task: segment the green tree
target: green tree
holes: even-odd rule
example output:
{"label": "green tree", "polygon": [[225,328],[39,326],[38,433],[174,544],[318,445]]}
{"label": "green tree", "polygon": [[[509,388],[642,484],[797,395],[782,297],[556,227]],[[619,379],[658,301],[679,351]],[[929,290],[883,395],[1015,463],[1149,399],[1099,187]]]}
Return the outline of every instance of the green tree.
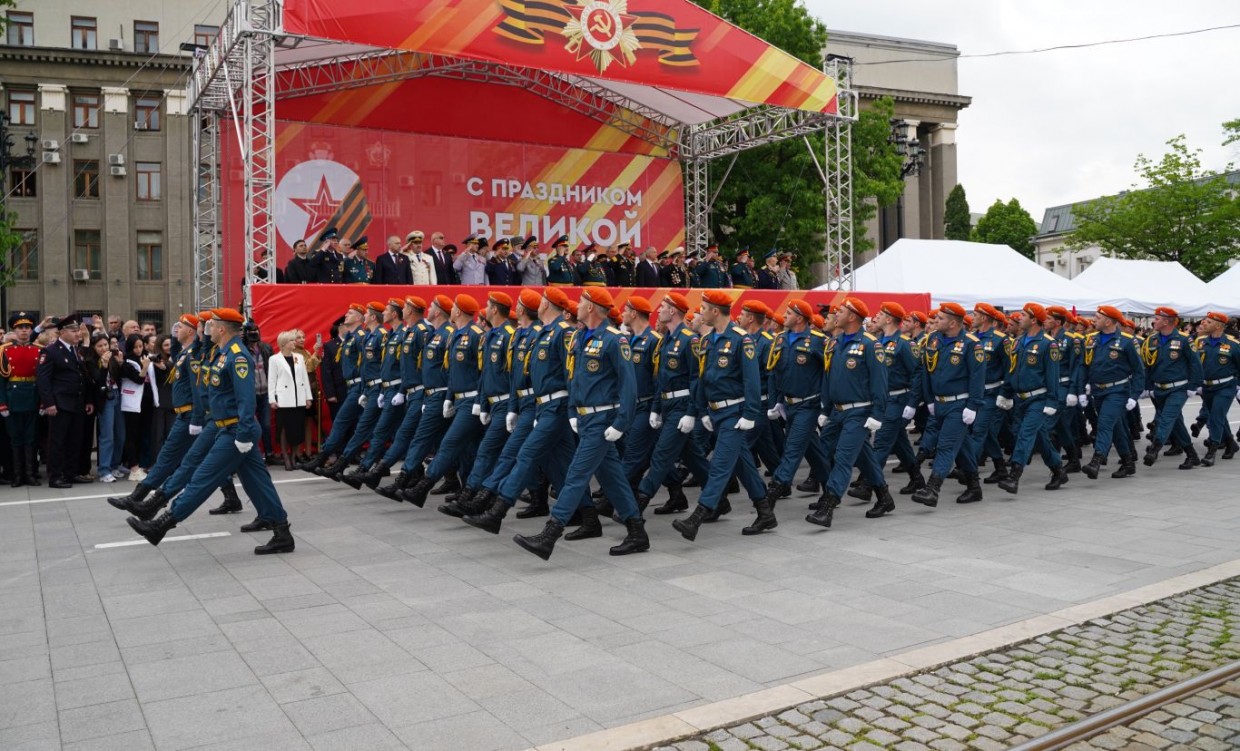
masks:
{"label": "green tree", "polygon": [[1224,146],[1228,146],[1235,143],[1240,142],[1240,118],[1224,122],[1223,126],[1225,134]]}
{"label": "green tree", "polygon": [[894,117],[894,100],[890,97],[883,97],[873,102],[868,108],[861,112],[852,129],[853,220],[854,252],[858,255],[875,247],[875,243],[866,234],[866,224],[877,215],[878,208],[894,205],[905,190],[903,173],[904,157],[891,140],[891,123]]}
{"label": "green tree", "polygon": [[18,217],[15,212],[7,211],[0,215],[0,287],[8,288],[13,286],[15,282],[15,271],[14,254],[25,240],[25,234],[14,229]]}
{"label": "green tree", "polygon": [[972,229],[970,211],[965,191],[962,185],[958,184],[950,192],[945,203],[945,238],[951,240],[970,240]]}
{"label": "green tree", "polygon": [[1202,168],[1199,150],[1190,150],[1181,134],[1166,143],[1171,149],[1156,162],[1140,154],[1134,167],[1144,184],[1134,185],[1132,191],[1102,198],[1074,207],[1076,229],[1069,239],[1070,248],[1096,246],[1109,253],[1125,258],[1177,261],[1203,279],[1210,280],[1226,268],[1228,259],[1240,251],[1240,199],[1233,196],[1224,174]]}
{"label": "green tree", "polygon": [[998,198],[978,222],[972,239],[978,242],[1007,245],[1030,259],[1034,258],[1033,238],[1037,234],[1038,226],[1029,213],[1021,205],[1017,199],[1013,198],[1005,204]]}

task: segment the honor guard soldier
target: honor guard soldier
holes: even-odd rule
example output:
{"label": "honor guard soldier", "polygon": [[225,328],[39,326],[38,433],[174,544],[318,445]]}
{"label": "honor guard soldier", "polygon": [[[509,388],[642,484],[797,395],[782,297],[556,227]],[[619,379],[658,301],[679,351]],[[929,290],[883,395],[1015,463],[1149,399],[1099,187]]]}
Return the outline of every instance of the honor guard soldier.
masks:
{"label": "honor guard soldier", "polygon": [[[1218,312],[1209,312],[1199,325],[1200,335],[1196,341],[1196,349],[1203,366],[1203,376],[1202,387],[1203,407],[1207,414],[1208,437],[1205,444],[1207,451],[1201,462],[1201,466],[1214,466],[1216,453],[1224,444],[1225,439],[1230,436],[1228,417],[1232,396],[1237,394],[1237,384],[1240,380],[1240,340],[1225,333],[1229,316]],[[1225,452],[1223,458],[1229,458]]]}
{"label": "honor guard soldier", "polygon": [[353,246],[353,253],[344,260],[343,282],[347,284],[369,284],[374,272],[374,263],[367,258],[368,246],[368,236],[361,236]]}
{"label": "honor guard soldier", "polygon": [[1146,450],[1143,461],[1146,466],[1153,466],[1166,442],[1172,441],[1181,446],[1191,446],[1192,440],[1183,421],[1183,409],[1190,393],[1199,393],[1202,388],[1203,373],[1201,360],[1193,350],[1193,341],[1178,330],[1180,320],[1177,311],[1166,306],[1156,308],[1153,323],[1154,331],[1139,348],[1142,360],[1147,369],[1146,394],[1151,396],[1156,412],[1155,423],[1152,439]]}
{"label": "honor guard soldier", "polygon": [[361,391],[357,398],[357,404],[361,413],[335,463],[330,466],[318,469],[315,473],[339,482],[342,478],[344,471],[360,453],[378,421],[380,411],[379,398],[383,391],[382,363],[387,341],[388,332],[385,325],[398,319],[394,310],[382,301],[373,301],[367,304],[364,316],[364,334],[361,338],[361,362],[359,372]]}
{"label": "honor guard soldier", "polygon": [[339,233],[336,227],[328,227],[320,237],[319,246],[310,258],[310,265],[317,277],[317,282],[323,284],[339,284],[343,282],[344,274],[344,257],[339,251],[338,247]]}
{"label": "honor guard soldier", "polygon": [[[379,376],[381,380],[380,389],[377,399],[378,418],[368,438],[369,444],[355,471],[342,476],[343,481],[356,489],[360,489],[371,467],[378,462],[403,419],[405,412],[401,373],[402,347],[407,332],[402,318],[407,302],[400,298],[389,298],[384,314],[384,326],[388,328],[381,361]],[[399,402],[394,401],[399,396]]]}
{"label": "honor guard soldier", "polygon": [[4,416],[12,451],[13,462],[11,486],[15,488],[25,485],[40,486],[37,475],[36,431],[39,401],[36,385],[36,372],[42,348],[32,341],[35,322],[30,314],[23,311],[12,314],[8,322],[9,329],[15,333],[17,341],[0,345],[0,415]]}
{"label": "honor guard soldier", "polygon": [[153,545],[158,545],[166,533],[188,518],[222,482],[237,474],[262,520],[269,522],[274,530],[273,538],[267,544],[254,548],[257,555],[293,552],[295,545],[286,514],[261,456],[255,446],[260,430],[255,418],[256,398],[254,385],[255,371],[251,356],[240,335],[244,317],[234,309],[214,309],[210,335],[217,348],[213,361],[203,363],[210,381],[210,415],[216,428],[214,441],[201,465],[197,466],[192,479],[167,510],[153,520],[145,521],[132,517],[127,520],[130,526]]}
{"label": "honor guard soldier", "polygon": [[719,249],[717,244],[713,243],[705,248],[705,259],[697,265],[695,272],[697,279],[693,286],[706,289],[714,289],[730,287],[728,275],[719,257]]}
{"label": "honor guard soldier", "polygon": [[571,262],[568,257],[568,249],[569,239],[567,235],[563,235],[555,240],[552,246],[552,253],[547,260],[547,281],[550,286],[572,286],[574,282],[574,276]]}
{"label": "honor guard soldier", "polygon": [[1112,478],[1123,478],[1135,475],[1136,453],[1125,420],[1125,414],[1136,408],[1138,396],[1144,391],[1145,379],[1144,366],[1133,335],[1118,331],[1124,316],[1114,306],[1100,306],[1094,321],[1095,331],[1087,335],[1084,345],[1083,380],[1090,390],[1089,395],[1079,395],[1078,400],[1085,407],[1092,398],[1098,415],[1093,458],[1081,469],[1090,479],[1096,479],[1114,440],[1121,463]]}
{"label": "honor guard soldier", "polygon": [[363,339],[366,333],[361,327],[366,311],[365,305],[354,303],[346,310],[341,344],[337,356],[347,388],[340,408],[332,422],[331,432],[320,448],[320,453],[312,460],[302,463],[298,468],[313,473],[322,468],[330,456],[340,451],[348,441],[362,412],[359,402],[363,389],[360,373]]}
{"label": "honor guard soldier", "polygon": [[743,249],[738,252],[736,261],[731,267],[729,273],[732,287],[739,289],[751,289],[756,286],[757,280],[753,269],[749,264],[750,253],[747,249]]}
{"label": "honor guard soldier", "polygon": [[1023,306],[1020,321],[1020,336],[1009,337],[1008,372],[997,406],[1003,411],[1012,410],[1016,439],[1009,470],[997,485],[1008,493],[1017,493],[1020,479],[1036,448],[1053,474],[1045,489],[1057,490],[1069,480],[1061,458],[1050,441],[1050,430],[1066,397],[1067,385],[1060,382],[1060,367],[1064,360],[1064,351],[1059,341],[1041,330],[1048,314],[1041,305],[1031,302]]}
{"label": "honor guard soldier", "polygon": [[77,316],[72,315],[62,319],[52,318],[50,327],[58,330],[59,338],[40,351],[36,366],[36,383],[41,408],[48,417],[48,488],[70,489],[76,480],[73,464],[79,453],[77,449],[84,417],[93,413],[93,405],[85,400],[86,375],[78,348],[80,322]]}

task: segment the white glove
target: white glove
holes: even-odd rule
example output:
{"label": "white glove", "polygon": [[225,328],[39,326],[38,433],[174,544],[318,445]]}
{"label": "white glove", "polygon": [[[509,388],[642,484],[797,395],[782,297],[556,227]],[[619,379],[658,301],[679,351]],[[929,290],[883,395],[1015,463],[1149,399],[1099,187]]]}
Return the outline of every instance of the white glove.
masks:
{"label": "white glove", "polygon": [[419,410],[421,413],[425,413],[426,409],[426,404],[424,401],[420,406],[420,410]]}
{"label": "white glove", "polygon": [[475,416],[480,416],[482,412],[481,409],[481,405],[476,401],[471,408],[471,414]]}
{"label": "white glove", "polygon": [[384,408],[385,404],[385,395],[382,393],[380,393],[377,399],[377,404],[380,409]]}
{"label": "white glove", "polygon": [[906,406],[902,411],[901,415],[903,420],[910,420],[914,418],[916,413],[916,409],[910,406]]}
{"label": "white glove", "polygon": [[480,413],[478,416],[480,423],[484,426],[488,426],[492,419],[492,415],[488,412],[484,413]]}
{"label": "white glove", "polygon": [[927,404],[928,414],[931,416],[935,416],[935,404],[932,402]]}
{"label": "white glove", "polygon": [[1070,407],[1074,407],[1078,406],[1079,400],[1076,395],[1068,394],[1066,398],[1066,406]]}
{"label": "white glove", "polygon": [[651,429],[658,430],[663,426],[663,417],[658,413],[652,412],[649,414],[648,421]]}
{"label": "white glove", "polygon": [[10,412],[8,408],[7,407],[1,410],[0,411],[0,416],[4,416],[2,417],[7,418],[10,416]]}
{"label": "white glove", "polygon": [[400,406],[404,404],[406,400],[406,398],[403,392],[398,392],[393,395],[391,402],[392,406]]}
{"label": "white glove", "polygon": [[532,428],[536,428],[539,420],[535,419],[532,424]]}
{"label": "white glove", "polygon": [[358,397],[357,404],[364,409],[367,403],[367,398],[365,394],[363,394]]}
{"label": "white glove", "polygon": [[778,403],[775,408],[778,412],[780,417],[785,420],[787,419],[787,413],[786,406],[782,403]]}
{"label": "white glove", "polygon": [[1131,398],[1126,401],[1125,407],[1126,411],[1130,411],[1134,409],[1137,405],[1137,401]]}
{"label": "white glove", "polygon": [[977,413],[974,411],[966,407],[962,412],[962,422],[966,425],[972,425],[976,419]]}
{"label": "white glove", "polygon": [[508,412],[506,415],[505,422],[506,430],[510,433],[514,431],[518,420],[518,413],[512,412]]}
{"label": "white glove", "polygon": [[755,426],[755,422],[747,418],[740,418],[734,426],[735,429],[741,431],[747,431],[753,429]]}
{"label": "white glove", "polygon": [[818,427],[821,428],[825,427],[828,421],[828,416],[824,414],[820,414],[817,421]]}
{"label": "white glove", "polygon": [[442,414],[445,419],[452,418],[456,411],[454,404],[449,400],[445,399],[442,410]]}
{"label": "white glove", "polygon": [[1202,392],[1202,388],[1199,388],[1188,390],[1188,396],[1199,396]]}
{"label": "white glove", "polygon": [[1043,409],[1043,414],[1049,416],[1053,416],[1057,413],[1057,409],[1052,406],[1045,406]]}
{"label": "white glove", "polygon": [[571,417],[569,421],[572,430],[574,434],[578,433],[578,425],[579,425],[577,417]]}
{"label": "white glove", "polygon": [[203,430],[203,426],[198,425],[190,424],[188,430],[189,435],[194,436],[201,434]]}
{"label": "white glove", "polygon": [[250,452],[254,446],[253,442],[246,442],[234,441],[234,444],[240,454],[246,454]]}
{"label": "white glove", "polygon": [[687,415],[678,420],[677,429],[684,434],[688,434],[691,433],[696,425],[696,419]]}
{"label": "white glove", "polygon": [[713,432],[713,423],[709,415],[705,415],[701,418],[703,427],[709,432]]}
{"label": "white glove", "polygon": [[1148,389],[1141,392],[1138,399],[1146,399],[1151,397],[1152,392]]}
{"label": "white glove", "polygon": [[870,417],[865,420],[864,426],[868,431],[872,432],[876,431],[882,427],[882,422],[872,417]]}
{"label": "white glove", "polygon": [[607,442],[614,442],[622,438],[623,432],[613,427],[609,426],[604,433],[604,437]]}
{"label": "white glove", "polygon": [[1000,409],[1005,411],[1013,409],[1014,401],[1008,398],[1001,396],[996,396],[996,406]]}
{"label": "white glove", "polygon": [[775,420],[779,418],[780,414],[779,410],[777,406],[767,410],[766,414],[769,420]]}
{"label": "white glove", "polygon": [[1092,394],[1092,389],[1090,384],[1086,384],[1085,389],[1086,396]]}
{"label": "white glove", "polygon": [[1080,407],[1087,407],[1089,402],[1088,395],[1084,394],[1078,396],[1078,403]]}

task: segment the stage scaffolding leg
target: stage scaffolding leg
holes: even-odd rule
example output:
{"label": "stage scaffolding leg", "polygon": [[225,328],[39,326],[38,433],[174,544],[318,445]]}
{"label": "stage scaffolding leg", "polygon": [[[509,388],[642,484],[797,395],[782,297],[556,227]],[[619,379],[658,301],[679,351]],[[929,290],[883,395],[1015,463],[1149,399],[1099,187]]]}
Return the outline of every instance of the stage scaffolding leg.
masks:
{"label": "stage scaffolding leg", "polygon": [[683,162],[685,193],[685,215],[686,221],[685,244],[687,252],[692,253],[705,248],[709,241],[709,199],[708,160],[701,158],[689,158]]}
{"label": "stage scaffolding leg", "polygon": [[[249,6],[250,26],[256,33],[246,34],[243,42],[243,78],[241,116],[242,121],[245,218],[245,307],[248,312],[252,303],[251,287],[256,283],[276,283],[276,274],[273,205],[275,182],[275,35],[281,25],[278,2],[261,2]],[[266,272],[261,278],[258,273],[260,268]]]}
{"label": "stage scaffolding leg", "polygon": [[195,311],[219,307],[219,206],[220,174],[219,156],[220,138],[218,113],[211,111],[195,111],[192,115],[195,119],[193,134],[193,151],[197,170],[193,208],[194,227]]}
{"label": "stage scaffolding leg", "polygon": [[825,73],[836,81],[838,94],[838,116],[827,123],[825,134],[825,183],[826,239],[824,258],[827,274],[826,283],[833,289],[853,289],[852,273],[854,265],[854,233],[852,213],[853,186],[851,150],[851,127],[857,116],[857,97],[852,85],[850,59],[830,59],[825,65]]}

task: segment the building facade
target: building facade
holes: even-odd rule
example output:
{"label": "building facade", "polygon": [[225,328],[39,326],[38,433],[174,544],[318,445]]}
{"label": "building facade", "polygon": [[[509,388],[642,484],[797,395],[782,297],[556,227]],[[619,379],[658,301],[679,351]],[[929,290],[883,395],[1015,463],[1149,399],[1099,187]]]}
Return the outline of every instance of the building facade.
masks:
{"label": "building facade", "polygon": [[227,8],[221,3],[209,14],[154,0],[85,5],[64,0],[18,0],[17,7],[6,11],[8,26],[0,54],[0,91],[15,156],[24,151],[26,133],[37,136],[32,169],[12,169],[4,176],[5,202],[25,240],[13,261],[14,282],[7,295],[7,309],[62,316],[71,312],[116,314],[165,325],[193,305],[191,202],[196,173],[191,152],[191,125],[185,91],[193,54],[181,45],[209,45]]}

